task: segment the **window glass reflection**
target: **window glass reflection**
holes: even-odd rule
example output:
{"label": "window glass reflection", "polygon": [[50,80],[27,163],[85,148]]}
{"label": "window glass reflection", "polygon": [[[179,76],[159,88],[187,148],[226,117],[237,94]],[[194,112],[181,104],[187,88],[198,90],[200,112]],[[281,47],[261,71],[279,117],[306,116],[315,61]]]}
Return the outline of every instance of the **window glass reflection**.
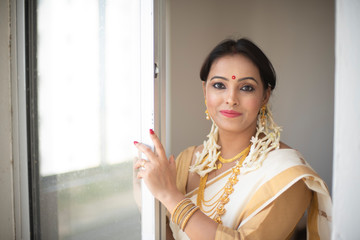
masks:
{"label": "window glass reflection", "polygon": [[136,153],[132,145],[132,139],[140,139],[140,47],[140,18],[139,1],[115,0],[42,0],[38,2],[37,20],[38,108],[40,167],[40,213],[42,239],[140,239],[140,218],[137,207],[133,200],[132,175],[133,159]]}

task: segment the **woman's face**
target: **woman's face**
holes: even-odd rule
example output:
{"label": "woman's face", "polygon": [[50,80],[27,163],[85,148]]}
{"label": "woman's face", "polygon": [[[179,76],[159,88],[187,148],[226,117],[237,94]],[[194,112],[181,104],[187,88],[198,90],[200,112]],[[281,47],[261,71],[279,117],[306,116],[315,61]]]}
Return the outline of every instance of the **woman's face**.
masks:
{"label": "woman's face", "polygon": [[263,105],[267,103],[270,95],[270,89],[265,91],[260,76],[258,68],[245,55],[236,54],[222,57],[213,62],[206,82],[203,82],[203,88],[209,114],[218,126],[220,131],[226,131],[234,133],[242,133],[246,132],[251,134],[255,133],[258,112]]}

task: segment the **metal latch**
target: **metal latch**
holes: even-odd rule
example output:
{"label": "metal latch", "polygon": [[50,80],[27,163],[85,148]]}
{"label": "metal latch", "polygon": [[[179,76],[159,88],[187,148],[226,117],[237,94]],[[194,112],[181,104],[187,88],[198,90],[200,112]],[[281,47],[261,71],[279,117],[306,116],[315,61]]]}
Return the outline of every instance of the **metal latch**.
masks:
{"label": "metal latch", "polygon": [[154,63],[154,78],[157,78],[159,73],[159,68],[157,64],[158,63]]}

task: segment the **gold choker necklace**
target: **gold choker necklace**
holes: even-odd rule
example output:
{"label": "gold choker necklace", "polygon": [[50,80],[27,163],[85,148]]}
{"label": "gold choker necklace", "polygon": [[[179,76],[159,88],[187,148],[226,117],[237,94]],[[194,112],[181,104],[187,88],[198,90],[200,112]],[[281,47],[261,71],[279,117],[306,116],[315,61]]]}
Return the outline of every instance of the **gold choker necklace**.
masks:
{"label": "gold choker necklace", "polygon": [[235,156],[229,159],[225,159],[221,156],[218,157],[219,163],[217,165],[217,169],[220,169],[224,163],[230,163],[240,158],[243,153],[243,151],[239,153]]}

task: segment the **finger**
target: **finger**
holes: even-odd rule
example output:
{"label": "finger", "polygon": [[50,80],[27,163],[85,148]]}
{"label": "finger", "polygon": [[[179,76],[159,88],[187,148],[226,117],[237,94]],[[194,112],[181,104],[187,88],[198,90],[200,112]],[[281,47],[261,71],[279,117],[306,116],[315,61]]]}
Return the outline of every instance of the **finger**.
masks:
{"label": "finger", "polygon": [[174,155],[171,155],[169,158],[169,164],[171,165],[175,165],[175,160]]}
{"label": "finger", "polygon": [[140,169],[137,173],[137,178],[139,179],[143,179],[148,177],[149,175],[148,171],[146,171],[146,168],[140,168]]}
{"label": "finger", "polygon": [[150,129],[149,132],[150,132],[150,136],[154,144],[156,154],[158,155],[161,160],[162,161],[167,160],[166,154],[162,144],[161,143],[160,139],[158,137],[152,129]]}
{"label": "finger", "polygon": [[145,164],[148,162],[144,159],[141,159],[137,161],[136,162],[134,165],[134,169],[145,168]]}
{"label": "finger", "polygon": [[171,155],[169,159],[169,163],[171,172],[176,174],[176,164],[174,155]]}
{"label": "finger", "polygon": [[156,156],[154,152],[147,146],[146,145],[135,141],[134,144],[136,148],[137,146],[137,149],[143,153],[144,153],[148,160],[155,160],[156,158]]}
{"label": "finger", "polygon": [[140,179],[144,178],[143,177],[143,174],[140,170],[137,174],[137,178]]}
{"label": "finger", "polygon": [[135,171],[136,170],[140,168],[141,166],[141,164],[140,163],[136,163],[134,166]]}

